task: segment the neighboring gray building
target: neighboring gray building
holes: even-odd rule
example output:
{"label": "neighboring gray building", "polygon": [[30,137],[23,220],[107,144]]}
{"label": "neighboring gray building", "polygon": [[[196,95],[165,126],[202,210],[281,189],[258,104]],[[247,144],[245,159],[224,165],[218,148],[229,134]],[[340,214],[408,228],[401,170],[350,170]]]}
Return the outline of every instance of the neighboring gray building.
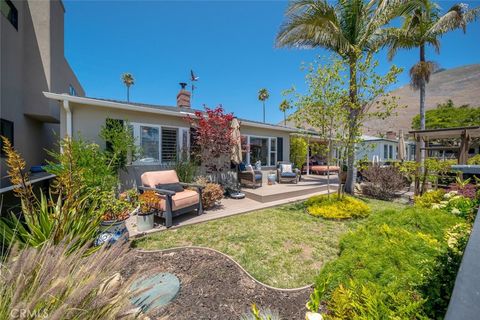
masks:
{"label": "neighboring gray building", "polygon": [[[28,167],[44,163],[46,155],[45,149],[55,148],[56,140],[55,135],[59,134],[60,112],[57,104],[44,96],[42,92],[59,92],[73,95],[84,96],[84,90],[64,57],[64,17],[65,9],[62,2],[58,0],[49,1],[15,0],[0,0],[0,44],[1,48],[0,61],[0,116],[1,120],[0,133],[10,138],[13,142],[15,147],[23,156],[27,162]],[[2,154],[1,163],[1,178],[0,187],[7,185],[5,162]]]}
{"label": "neighboring gray building", "polygon": [[367,160],[373,162],[382,162],[389,161],[397,159],[398,147],[398,140],[392,137],[376,137],[372,136],[362,135],[361,140],[357,145],[356,158],[358,160]]}

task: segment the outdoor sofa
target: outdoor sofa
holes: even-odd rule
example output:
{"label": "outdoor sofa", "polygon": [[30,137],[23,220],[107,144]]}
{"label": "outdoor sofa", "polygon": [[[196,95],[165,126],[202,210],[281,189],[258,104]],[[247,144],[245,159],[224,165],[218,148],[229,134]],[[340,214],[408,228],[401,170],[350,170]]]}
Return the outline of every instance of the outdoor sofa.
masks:
{"label": "outdoor sofa", "polygon": [[[329,173],[330,171],[330,174],[334,173],[338,174],[340,170],[340,167],[331,165],[329,167],[326,165],[310,165],[309,168],[310,173],[321,175],[325,175]],[[305,164],[302,168],[302,172],[307,172],[307,167]]]}
{"label": "outdoor sofa", "polygon": [[140,192],[151,190],[157,193],[163,200],[158,211],[157,215],[165,219],[165,225],[167,228],[172,226],[172,222],[173,218],[182,214],[196,210],[198,215],[203,214],[202,199],[202,191],[203,187],[199,185],[180,182],[175,170],[164,170],[162,171],[154,171],[146,172],[141,175],[141,180],[142,186],[139,187]]}

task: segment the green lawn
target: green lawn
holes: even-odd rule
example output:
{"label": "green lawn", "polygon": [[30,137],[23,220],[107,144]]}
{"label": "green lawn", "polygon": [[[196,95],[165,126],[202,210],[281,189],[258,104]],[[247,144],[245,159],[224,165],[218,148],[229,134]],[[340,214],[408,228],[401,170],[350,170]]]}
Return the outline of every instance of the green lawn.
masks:
{"label": "green lawn", "polygon": [[[298,203],[258,211],[157,233],[135,241],[134,246],[145,249],[164,249],[178,246],[193,245],[214,248],[231,256],[257,279],[270,285],[283,288],[293,288],[313,283],[315,277],[326,262],[337,257],[339,248],[339,238],[346,232],[365,220],[334,221],[313,217],[305,213],[303,205]],[[404,206],[395,203],[372,200],[365,200],[371,207],[374,215],[385,209],[399,209]]]}

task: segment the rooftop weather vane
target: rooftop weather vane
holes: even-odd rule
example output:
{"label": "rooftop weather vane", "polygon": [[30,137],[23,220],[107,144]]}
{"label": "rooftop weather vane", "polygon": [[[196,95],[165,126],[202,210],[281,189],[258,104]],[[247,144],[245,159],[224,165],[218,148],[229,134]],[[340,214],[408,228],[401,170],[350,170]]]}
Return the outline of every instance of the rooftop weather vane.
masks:
{"label": "rooftop weather vane", "polygon": [[196,88],[194,83],[199,80],[199,77],[195,75],[193,70],[191,70],[191,88],[192,96],[193,98],[194,89]]}

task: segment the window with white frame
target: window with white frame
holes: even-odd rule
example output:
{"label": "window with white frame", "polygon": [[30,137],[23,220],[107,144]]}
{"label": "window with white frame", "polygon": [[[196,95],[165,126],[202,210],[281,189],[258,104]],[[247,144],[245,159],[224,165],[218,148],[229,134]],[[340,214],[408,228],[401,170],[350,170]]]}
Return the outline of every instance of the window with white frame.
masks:
{"label": "window with white frame", "polygon": [[131,123],[130,125],[135,138],[136,143],[140,147],[141,151],[137,164],[159,163],[164,164],[172,163],[181,156],[180,151],[184,151],[188,155],[188,150],[190,145],[189,132],[189,128],[164,126],[138,123]]}
{"label": "window with white frame", "polygon": [[259,160],[262,166],[275,166],[277,162],[277,137],[247,136],[244,137],[245,141],[248,146],[248,152],[243,153],[246,163],[254,164]]}
{"label": "window with white frame", "polygon": [[275,166],[277,162],[277,139],[275,138],[270,138],[270,164],[271,166]]}

